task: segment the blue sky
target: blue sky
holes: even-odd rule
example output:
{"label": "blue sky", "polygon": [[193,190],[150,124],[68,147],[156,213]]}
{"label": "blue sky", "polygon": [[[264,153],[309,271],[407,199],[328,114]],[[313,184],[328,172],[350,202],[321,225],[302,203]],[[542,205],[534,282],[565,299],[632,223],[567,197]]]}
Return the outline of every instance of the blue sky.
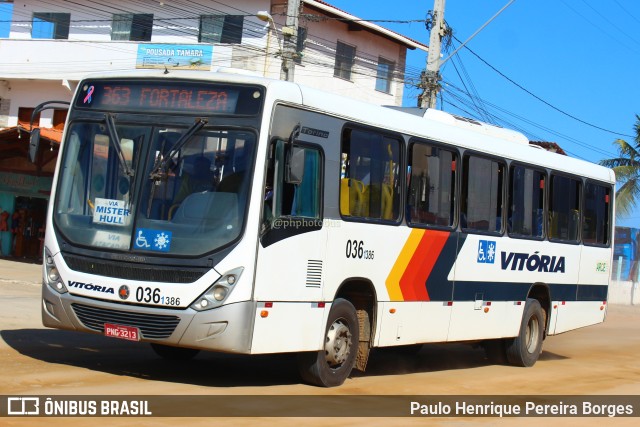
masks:
{"label": "blue sky", "polygon": [[[523,131],[530,139],[556,142],[571,155],[596,163],[605,158],[616,157],[617,153],[612,143],[617,137],[632,142],[635,115],[640,113],[640,87],[638,73],[640,64],[640,2],[635,0],[517,0],[476,36],[467,46],[482,59],[506,76],[553,107],[542,102],[507,80],[464,48],[457,53],[460,60],[449,60],[442,70],[445,86],[443,110],[487,121],[481,107],[471,104],[463,92],[474,92],[482,100],[491,120],[498,124]],[[364,19],[379,20],[413,20],[424,19],[428,10],[433,9],[433,0],[358,1],[350,0],[329,0],[331,4]],[[462,43],[506,4],[509,0],[447,0],[445,8],[445,20],[454,31],[454,35]],[[384,26],[428,45],[429,35],[422,22],[402,23],[378,22]],[[426,56],[424,52],[408,51],[407,75],[416,77],[425,66]],[[640,208],[627,219],[618,218],[617,225],[640,227]],[[405,88],[405,106],[415,106],[417,89]],[[461,44],[454,41],[454,48]]]}

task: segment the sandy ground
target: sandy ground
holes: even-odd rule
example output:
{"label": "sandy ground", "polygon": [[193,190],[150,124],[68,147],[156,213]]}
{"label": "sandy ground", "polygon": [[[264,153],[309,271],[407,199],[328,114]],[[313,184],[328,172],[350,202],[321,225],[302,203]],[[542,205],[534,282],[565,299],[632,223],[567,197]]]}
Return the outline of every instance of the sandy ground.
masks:
{"label": "sandy ground", "polygon": [[[159,359],[146,344],[126,342],[95,335],[74,333],[43,328],[40,319],[40,299],[39,266],[0,260],[0,395],[166,395],[215,395],[222,399],[229,395],[318,395],[327,396],[410,395],[431,396],[516,395],[640,395],[640,307],[610,305],[606,323],[548,338],[539,362],[533,368],[519,368],[489,364],[482,350],[461,344],[425,345],[418,354],[380,349],[372,354],[366,374],[356,374],[341,387],[326,389],[300,384],[292,355],[236,356],[201,353],[191,362],[179,363]],[[327,425],[461,425],[541,425],[637,425],[639,413],[633,418],[392,418],[380,417],[358,418],[215,418],[216,425]],[[213,420],[202,418],[155,418],[151,419],[101,418],[50,418],[44,419],[0,418],[0,425],[85,425],[89,422],[98,425],[211,425]]]}

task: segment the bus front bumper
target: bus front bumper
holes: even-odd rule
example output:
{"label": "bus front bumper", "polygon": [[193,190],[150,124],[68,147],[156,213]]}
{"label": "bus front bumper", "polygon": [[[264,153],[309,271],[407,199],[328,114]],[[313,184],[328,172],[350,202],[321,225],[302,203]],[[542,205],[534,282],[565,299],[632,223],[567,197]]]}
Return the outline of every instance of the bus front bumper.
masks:
{"label": "bus front bumper", "polygon": [[256,303],[250,301],[234,303],[205,311],[199,312],[189,308],[181,310],[119,304],[75,296],[68,293],[60,294],[43,283],[41,312],[44,326],[60,329],[103,334],[105,323],[138,328],[140,341],[222,352],[246,354],[251,353],[252,326],[256,311]]}

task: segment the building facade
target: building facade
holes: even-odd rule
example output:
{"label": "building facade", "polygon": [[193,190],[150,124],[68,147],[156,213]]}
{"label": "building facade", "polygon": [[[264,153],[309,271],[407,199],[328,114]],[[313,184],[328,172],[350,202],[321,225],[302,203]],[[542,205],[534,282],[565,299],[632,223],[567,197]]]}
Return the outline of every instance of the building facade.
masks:
{"label": "building facade", "polygon": [[[0,0],[0,97],[0,255],[36,259],[40,257],[46,207],[66,114],[63,106],[54,106],[32,117],[35,106],[43,102],[53,100],[70,101],[77,82],[88,73],[100,71],[120,71],[142,68],[190,69],[211,73],[221,68],[232,68],[276,79],[280,76],[284,36],[293,31],[285,26],[287,0],[192,1],[188,0],[121,0],[74,2],[58,0]],[[428,50],[425,45],[371,23],[364,21],[323,1],[309,0],[301,2],[294,56],[295,82],[381,105],[401,105],[404,85],[406,49]],[[30,126],[40,126],[44,142],[34,164],[27,159]]]}

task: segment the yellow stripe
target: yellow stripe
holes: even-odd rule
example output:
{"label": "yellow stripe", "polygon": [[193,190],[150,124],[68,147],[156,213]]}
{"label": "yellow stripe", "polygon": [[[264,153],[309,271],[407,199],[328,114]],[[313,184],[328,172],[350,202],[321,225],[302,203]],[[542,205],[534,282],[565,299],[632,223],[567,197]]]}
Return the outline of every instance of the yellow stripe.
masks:
{"label": "yellow stripe", "polygon": [[413,229],[408,238],[385,282],[391,301],[403,301],[404,299],[400,287],[400,280],[406,269],[422,238],[424,234],[425,230],[417,229]]}

